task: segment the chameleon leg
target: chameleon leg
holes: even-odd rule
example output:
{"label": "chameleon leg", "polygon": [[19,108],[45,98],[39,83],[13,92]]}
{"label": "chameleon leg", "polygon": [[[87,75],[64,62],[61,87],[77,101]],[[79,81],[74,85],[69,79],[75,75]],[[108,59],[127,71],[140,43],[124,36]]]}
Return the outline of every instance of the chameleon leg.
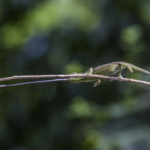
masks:
{"label": "chameleon leg", "polygon": [[118,77],[121,78],[123,78],[121,74],[121,71],[118,72]]}
{"label": "chameleon leg", "polygon": [[120,64],[118,65],[119,69],[118,75],[119,81],[120,82],[121,82],[121,78],[123,78],[121,74],[122,70],[122,65]]}
{"label": "chameleon leg", "polygon": [[94,83],[93,87],[95,87],[101,83],[100,79],[98,80]]}
{"label": "chameleon leg", "polygon": [[[93,70],[91,67],[87,72],[87,77],[92,74]],[[94,83],[93,87],[95,87],[101,83],[100,79],[98,80]]]}
{"label": "chameleon leg", "polygon": [[92,67],[85,73],[87,73],[87,77],[92,74],[93,70]]}

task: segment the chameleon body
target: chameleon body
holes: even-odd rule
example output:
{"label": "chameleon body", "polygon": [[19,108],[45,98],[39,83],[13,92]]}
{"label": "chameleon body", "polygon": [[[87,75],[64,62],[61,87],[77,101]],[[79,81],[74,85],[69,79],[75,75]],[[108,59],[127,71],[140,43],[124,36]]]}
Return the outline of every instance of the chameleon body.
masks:
{"label": "chameleon body", "polygon": [[94,84],[94,87],[100,84],[100,79],[90,78],[88,76],[91,74],[100,75],[109,76],[114,74],[118,74],[118,78],[122,78],[121,74],[122,70],[126,69],[127,68],[130,72],[134,72],[132,71],[134,70],[145,73],[150,75],[150,72],[147,71],[143,69],[131,64],[126,62],[121,62],[122,61],[118,62],[113,62],[102,65],[93,69],[91,68],[86,72],[84,73],[87,74],[87,77],[77,77],[75,79],[75,77],[60,79],[46,80],[40,81],[36,81],[20,83],[7,85],[0,85],[0,87],[6,87],[22,85],[29,84],[40,83],[45,82],[62,81],[67,81],[75,83],[85,82],[96,81]]}
{"label": "chameleon body", "polygon": [[108,63],[100,66],[93,69],[91,68],[86,72],[84,73],[87,73],[87,78],[69,78],[68,81],[75,83],[84,82],[88,82],[98,80],[94,83],[94,87],[98,85],[98,83],[99,85],[101,81],[96,79],[88,78],[88,75],[92,74],[99,75],[103,75],[107,76],[115,74],[118,74],[118,77],[121,78],[122,78],[121,74],[122,70],[126,69],[127,68],[130,72],[134,72],[132,71],[134,70],[145,73],[150,75],[150,72],[147,71],[143,69],[129,63],[125,62],[110,62],[112,63]]}

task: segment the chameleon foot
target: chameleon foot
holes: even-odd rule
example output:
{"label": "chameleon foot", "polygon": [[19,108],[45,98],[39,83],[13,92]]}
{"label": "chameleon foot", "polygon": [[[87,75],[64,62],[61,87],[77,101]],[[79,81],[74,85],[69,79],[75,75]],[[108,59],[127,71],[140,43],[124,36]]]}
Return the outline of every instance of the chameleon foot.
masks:
{"label": "chameleon foot", "polygon": [[121,69],[118,73],[118,77],[120,83],[121,81],[122,83],[121,78],[123,78],[121,74]]}
{"label": "chameleon foot", "polygon": [[93,69],[91,68],[85,73],[87,73],[87,77],[89,77],[89,75],[91,75],[93,71]]}
{"label": "chameleon foot", "polygon": [[121,79],[123,78],[121,75],[121,74],[118,76],[119,82],[123,82],[122,81]]}
{"label": "chameleon foot", "polygon": [[101,83],[101,81],[99,80],[95,82],[93,86],[94,87],[95,87]]}

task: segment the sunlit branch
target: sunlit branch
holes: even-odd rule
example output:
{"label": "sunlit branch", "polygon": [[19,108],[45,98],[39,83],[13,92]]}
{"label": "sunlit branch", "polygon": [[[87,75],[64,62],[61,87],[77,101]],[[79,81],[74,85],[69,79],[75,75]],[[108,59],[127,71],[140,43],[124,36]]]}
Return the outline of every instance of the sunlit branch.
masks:
{"label": "sunlit branch", "polygon": [[[32,80],[47,79],[54,78],[58,80],[52,80],[55,81],[67,81],[68,78],[73,77],[82,77],[87,78],[87,74],[70,74],[68,75],[31,75],[15,76],[3,78],[0,78],[0,82],[6,81],[17,80],[21,80],[28,79]],[[101,79],[106,79],[111,81],[114,80],[119,81],[121,80],[123,82],[130,82],[137,83],[141,84],[150,85],[150,82],[149,82],[138,80],[126,78],[121,78],[121,79],[117,77],[104,76],[100,75],[92,75],[94,74],[90,75],[89,74],[88,78]],[[22,83],[19,83],[7,85],[8,84],[4,85],[0,85],[0,87],[14,86],[28,84],[36,83],[49,82],[53,82],[50,80],[43,80],[41,81],[34,81]],[[62,79],[64,78],[67,80]]]}

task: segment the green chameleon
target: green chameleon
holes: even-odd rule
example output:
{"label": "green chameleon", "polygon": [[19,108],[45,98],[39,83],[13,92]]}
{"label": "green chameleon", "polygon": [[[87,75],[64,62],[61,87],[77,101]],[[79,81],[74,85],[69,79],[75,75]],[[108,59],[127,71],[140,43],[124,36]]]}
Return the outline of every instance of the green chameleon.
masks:
{"label": "green chameleon", "polygon": [[75,83],[84,82],[88,82],[98,80],[94,83],[94,87],[100,84],[101,83],[100,79],[96,80],[98,79],[94,79],[88,78],[88,75],[93,74],[98,75],[102,75],[107,76],[112,75],[117,73],[119,78],[122,78],[121,74],[122,70],[126,69],[126,68],[131,72],[133,72],[133,69],[137,71],[145,73],[150,75],[150,72],[147,71],[143,69],[129,63],[125,62],[110,62],[112,63],[108,63],[97,67],[93,69],[91,68],[86,72],[84,73],[87,73],[87,78],[69,78],[68,81]]}
{"label": "green chameleon", "polygon": [[27,82],[14,84],[6,85],[0,85],[0,87],[4,87],[15,86],[28,84],[39,83],[49,82],[56,81],[68,81],[73,83],[88,82],[93,81],[97,81],[94,83],[94,87],[100,84],[100,79],[90,78],[88,76],[91,74],[100,75],[109,76],[117,73],[119,78],[121,79],[122,78],[121,74],[122,70],[126,69],[126,68],[131,72],[133,72],[133,69],[150,75],[150,72],[147,71],[143,69],[131,64],[126,62],[121,62],[121,61],[119,62],[113,62],[102,65],[93,69],[91,68],[86,72],[85,72],[87,75],[87,77],[73,77],[64,79],[59,79],[45,80],[39,81]]}

